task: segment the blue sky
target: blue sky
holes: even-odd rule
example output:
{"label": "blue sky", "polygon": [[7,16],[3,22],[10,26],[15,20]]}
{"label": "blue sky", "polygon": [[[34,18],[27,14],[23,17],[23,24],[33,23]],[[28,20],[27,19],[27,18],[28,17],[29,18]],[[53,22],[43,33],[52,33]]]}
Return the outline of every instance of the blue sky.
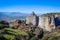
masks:
{"label": "blue sky", "polygon": [[18,12],[27,13],[31,13],[33,11],[36,13],[43,13],[56,12],[60,12],[60,0],[0,0],[0,12]]}

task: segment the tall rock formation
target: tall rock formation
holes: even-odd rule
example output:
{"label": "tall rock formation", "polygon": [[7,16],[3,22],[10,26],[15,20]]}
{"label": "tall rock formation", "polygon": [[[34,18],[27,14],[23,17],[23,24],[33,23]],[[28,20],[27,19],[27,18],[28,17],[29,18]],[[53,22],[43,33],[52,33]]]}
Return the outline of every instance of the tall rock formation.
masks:
{"label": "tall rock formation", "polygon": [[40,16],[39,19],[39,25],[38,26],[45,30],[48,30],[49,32],[50,28],[49,25],[50,27],[49,23],[49,19],[51,19],[47,16]]}
{"label": "tall rock formation", "polygon": [[28,16],[27,16],[26,20],[26,24],[33,24],[35,26],[39,25],[37,26],[41,28],[45,31],[54,31],[52,30],[56,29],[57,26],[60,26],[60,13],[50,13],[44,14],[40,16],[39,17],[39,18],[36,16],[34,12],[33,12]]}
{"label": "tall rock formation", "polygon": [[26,20],[26,24],[31,24],[35,26],[38,24],[37,19],[37,17],[33,11],[29,16],[27,16]]}
{"label": "tall rock formation", "polygon": [[[56,21],[55,20],[57,20],[55,19],[57,16],[56,15],[60,15],[56,13],[44,14],[44,15],[42,15],[39,17],[39,25],[38,26],[44,29],[44,30],[51,31],[56,28],[55,23]],[[59,16],[58,17],[59,17]]]}

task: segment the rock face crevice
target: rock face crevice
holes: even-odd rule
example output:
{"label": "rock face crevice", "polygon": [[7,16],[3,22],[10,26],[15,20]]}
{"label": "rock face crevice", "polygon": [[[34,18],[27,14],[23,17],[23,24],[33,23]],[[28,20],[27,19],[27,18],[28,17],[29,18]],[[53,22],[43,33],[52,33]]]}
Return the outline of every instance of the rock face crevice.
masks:
{"label": "rock face crevice", "polygon": [[60,26],[60,20],[57,16],[54,20],[55,20],[55,26],[57,26],[55,27]]}

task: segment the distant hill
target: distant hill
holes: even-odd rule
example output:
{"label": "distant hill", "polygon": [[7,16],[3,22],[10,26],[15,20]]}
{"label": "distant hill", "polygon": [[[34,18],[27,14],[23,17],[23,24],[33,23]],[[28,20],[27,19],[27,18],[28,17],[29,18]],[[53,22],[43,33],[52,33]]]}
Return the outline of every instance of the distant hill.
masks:
{"label": "distant hill", "polygon": [[0,12],[0,20],[8,20],[19,19],[25,19],[28,14],[24,13],[16,12]]}
{"label": "distant hill", "polygon": [[40,15],[42,16],[49,16],[56,15],[60,15],[60,13],[58,12],[56,13],[48,13]]}

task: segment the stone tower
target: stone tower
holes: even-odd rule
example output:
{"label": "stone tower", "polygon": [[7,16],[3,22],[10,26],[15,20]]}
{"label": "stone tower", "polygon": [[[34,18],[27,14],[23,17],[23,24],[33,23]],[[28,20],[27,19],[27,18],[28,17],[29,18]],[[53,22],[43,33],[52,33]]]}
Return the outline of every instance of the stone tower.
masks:
{"label": "stone tower", "polygon": [[30,24],[31,22],[35,27],[37,24],[36,25],[37,21],[37,17],[33,11],[29,16],[26,17],[26,24]]}

